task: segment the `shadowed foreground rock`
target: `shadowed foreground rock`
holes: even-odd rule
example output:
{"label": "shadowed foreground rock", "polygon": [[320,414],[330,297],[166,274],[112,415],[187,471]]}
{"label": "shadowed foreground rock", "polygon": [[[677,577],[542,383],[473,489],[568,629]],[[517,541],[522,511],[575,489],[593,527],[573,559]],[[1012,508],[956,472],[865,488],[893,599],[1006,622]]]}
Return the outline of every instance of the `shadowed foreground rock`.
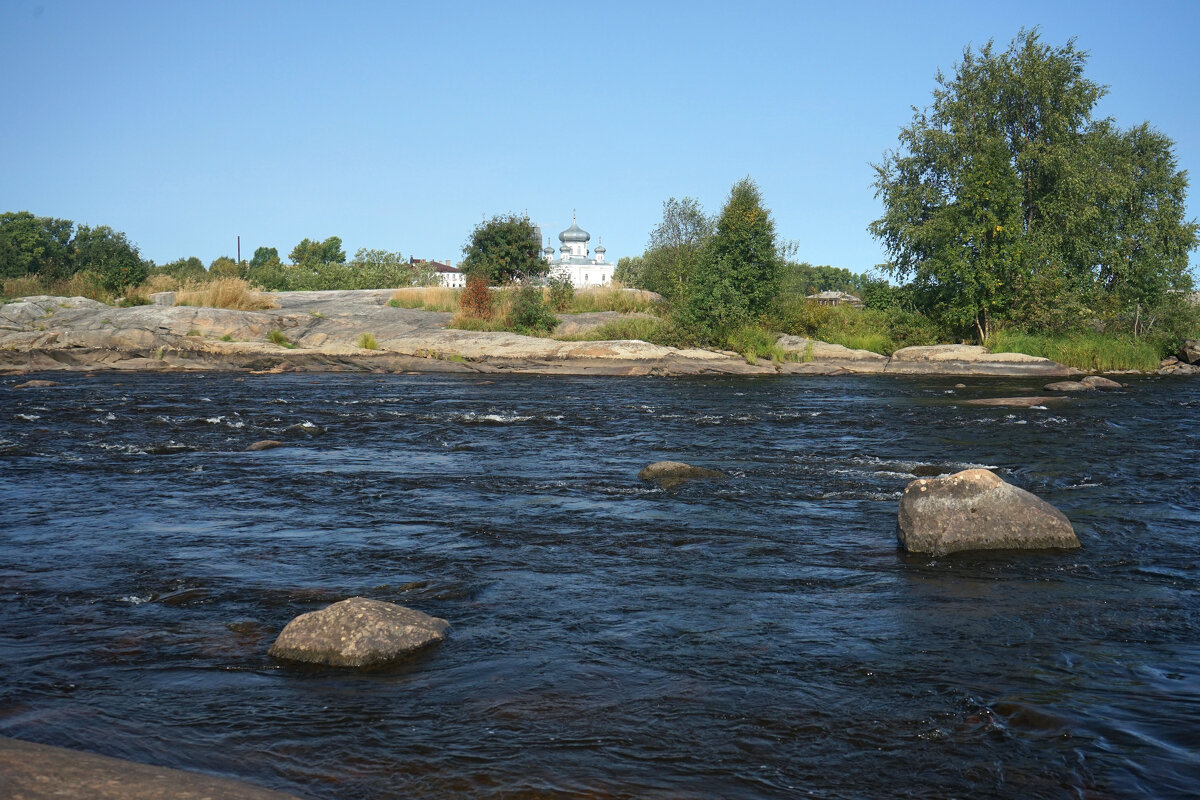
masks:
{"label": "shadowed foreground rock", "polygon": [[281,659],[334,666],[367,668],[381,666],[410,653],[443,640],[450,624],[445,620],[394,604],[360,597],[352,597],[319,610],[298,616],[288,623],[269,650],[271,656]]}
{"label": "shadowed foreground rock", "polygon": [[643,481],[657,483],[663,490],[670,490],[686,482],[694,480],[717,479],[725,479],[725,475],[719,471],[693,466],[681,462],[663,461],[653,463],[642,469],[637,476]]}
{"label": "shadowed foreground rock", "polygon": [[300,800],[296,796],[268,790],[224,778],[143,764],[94,754],[7,738],[0,738],[0,796],[6,800],[141,800]]}
{"label": "shadowed foreground rock", "polygon": [[987,469],[971,469],[942,478],[916,480],[908,484],[899,503],[899,542],[907,551],[939,555],[968,550],[1008,549],[1075,548],[1081,546],[1069,521],[1060,511],[1031,493],[1007,483]]}

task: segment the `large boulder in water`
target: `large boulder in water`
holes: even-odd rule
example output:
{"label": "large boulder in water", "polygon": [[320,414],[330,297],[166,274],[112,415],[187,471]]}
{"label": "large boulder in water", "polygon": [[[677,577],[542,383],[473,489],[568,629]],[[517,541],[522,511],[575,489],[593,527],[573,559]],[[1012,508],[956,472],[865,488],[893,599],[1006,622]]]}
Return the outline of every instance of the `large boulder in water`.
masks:
{"label": "large boulder in water", "polygon": [[688,481],[710,479],[725,479],[725,475],[718,471],[690,465],[682,462],[666,461],[651,463],[640,471],[638,477],[643,481],[657,483],[663,490],[670,490]]}
{"label": "large boulder in water", "polygon": [[379,666],[442,640],[450,626],[448,622],[402,606],[361,597],[352,597],[316,611],[300,615],[289,622],[268,651],[271,656],[281,659],[345,667],[372,667]]}
{"label": "large boulder in water", "polygon": [[1069,521],[1060,511],[1031,493],[1007,483],[989,470],[971,469],[941,478],[916,480],[908,484],[899,503],[899,542],[908,551],[938,555],[967,550],[1006,549],[1075,548],[1081,546]]}

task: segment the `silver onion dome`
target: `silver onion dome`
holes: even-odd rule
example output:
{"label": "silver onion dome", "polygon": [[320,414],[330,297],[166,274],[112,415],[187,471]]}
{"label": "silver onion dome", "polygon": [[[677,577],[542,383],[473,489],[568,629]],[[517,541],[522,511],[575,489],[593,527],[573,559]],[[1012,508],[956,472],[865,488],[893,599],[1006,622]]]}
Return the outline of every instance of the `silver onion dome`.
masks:
{"label": "silver onion dome", "polygon": [[574,221],[571,226],[559,234],[559,240],[564,243],[571,242],[581,242],[585,243],[591,240],[590,234],[586,231],[581,229]]}

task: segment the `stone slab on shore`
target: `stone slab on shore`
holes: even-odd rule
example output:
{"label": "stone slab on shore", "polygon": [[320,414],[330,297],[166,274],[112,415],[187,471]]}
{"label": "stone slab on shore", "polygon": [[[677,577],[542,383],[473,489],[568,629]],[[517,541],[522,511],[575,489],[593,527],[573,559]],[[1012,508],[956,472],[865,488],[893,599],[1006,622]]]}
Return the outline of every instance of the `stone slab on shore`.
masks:
{"label": "stone slab on shore", "polygon": [[[800,356],[798,361],[748,363],[740,354],[692,348],[665,347],[640,341],[564,341],[503,333],[448,329],[452,313],[389,307],[392,289],[269,293],[278,308],[256,311],[164,305],[169,298],[155,296],[156,304],[124,308],[108,306],[85,298],[34,296],[0,306],[0,372],[67,370],[188,370],[526,373],[588,375],[654,375],[893,374],[1070,377],[1081,373],[1049,360],[958,345],[903,349],[891,357],[796,337],[781,337],[779,346]],[[564,316],[563,326],[579,333],[623,317],[613,311]],[[378,344],[376,350],[358,346],[363,334],[370,334]]]}
{"label": "stone slab on shore", "polygon": [[181,770],[155,766],[53,746],[0,737],[0,796],[8,800],[302,800],[296,796],[265,789],[234,780]]}

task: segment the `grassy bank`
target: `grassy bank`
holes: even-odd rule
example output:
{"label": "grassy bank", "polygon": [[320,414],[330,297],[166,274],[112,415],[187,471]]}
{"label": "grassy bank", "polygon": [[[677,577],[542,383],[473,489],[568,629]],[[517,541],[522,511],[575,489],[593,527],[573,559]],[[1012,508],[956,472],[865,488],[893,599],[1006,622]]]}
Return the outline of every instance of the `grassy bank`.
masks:
{"label": "grassy bank", "polygon": [[1080,333],[1060,335],[1036,335],[1013,331],[1001,331],[992,336],[986,345],[994,352],[1012,352],[1047,358],[1084,371],[1156,370],[1163,355],[1164,342],[1148,337],[1134,337],[1130,335],[1089,333]]}

